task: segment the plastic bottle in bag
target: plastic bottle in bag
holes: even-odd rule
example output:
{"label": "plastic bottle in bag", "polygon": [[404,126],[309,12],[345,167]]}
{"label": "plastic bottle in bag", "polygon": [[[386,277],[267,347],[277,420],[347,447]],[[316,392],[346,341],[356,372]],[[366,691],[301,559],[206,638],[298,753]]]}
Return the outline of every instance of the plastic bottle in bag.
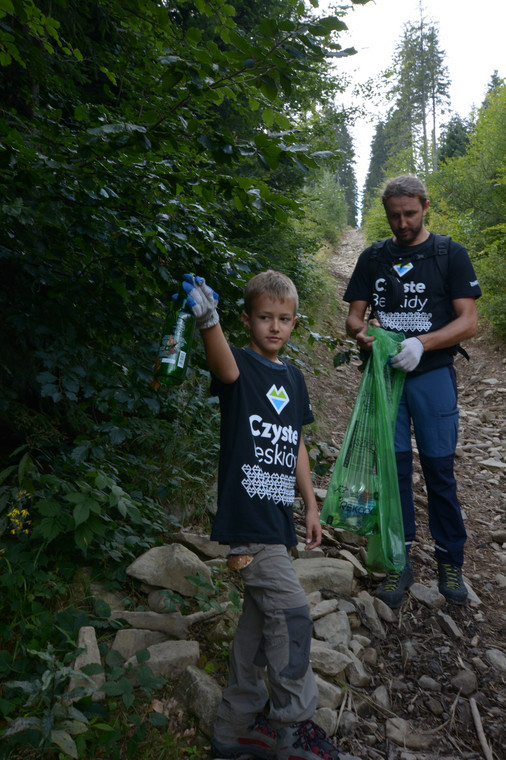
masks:
{"label": "plastic bottle in bag", "polygon": [[364,535],[371,535],[377,531],[377,495],[365,487],[364,483],[350,488],[342,487],[340,495],[340,508],[343,519],[349,529]]}

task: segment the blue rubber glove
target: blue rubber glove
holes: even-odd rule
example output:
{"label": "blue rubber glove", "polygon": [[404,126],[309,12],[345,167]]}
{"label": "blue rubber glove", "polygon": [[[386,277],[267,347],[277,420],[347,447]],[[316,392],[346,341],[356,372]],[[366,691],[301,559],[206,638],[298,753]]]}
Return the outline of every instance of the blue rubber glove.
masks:
{"label": "blue rubber glove", "polygon": [[184,274],[182,285],[187,295],[187,303],[196,319],[196,327],[199,329],[206,329],[216,325],[219,321],[219,316],[216,308],[218,300],[218,294],[213,291],[205,282],[204,278],[197,276],[193,277],[191,274]]}
{"label": "blue rubber glove", "polygon": [[424,344],[416,337],[412,337],[405,340],[400,344],[401,348],[400,352],[390,359],[390,363],[392,367],[407,372],[411,372],[417,367],[424,352]]}

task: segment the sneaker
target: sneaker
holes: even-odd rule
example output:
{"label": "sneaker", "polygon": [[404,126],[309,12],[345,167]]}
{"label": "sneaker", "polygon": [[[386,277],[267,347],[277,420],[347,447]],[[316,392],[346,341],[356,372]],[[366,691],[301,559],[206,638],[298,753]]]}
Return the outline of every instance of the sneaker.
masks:
{"label": "sneaker", "polygon": [[405,590],[409,588],[414,582],[414,578],[413,571],[409,557],[407,557],[405,568],[401,571],[393,571],[389,573],[375,592],[375,596],[380,599],[391,608],[398,608],[402,603]]}
{"label": "sneaker", "polygon": [[468,596],[468,592],[462,578],[462,570],[460,566],[448,563],[438,562],[438,573],[439,579],[438,586],[439,590],[445,597],[448,601],[460,605],[465,603]]}
{"label": "sneaker", "polygon": [[323,729],[311,720],[292,724],[279,730],[279,734],[277,760],[341,760],[342,756],[340,752],[331,741]]}
{"label": "sneaker", "polygon": [[215,725],[211,746],[213,753],[220,758],[236,758],[248,754],[264,760],[275,760],[276,754],[277,734],[263,714],[259,713],[252,724],[242,730],[237,730],[232,724],[224,722],[218,719]]}

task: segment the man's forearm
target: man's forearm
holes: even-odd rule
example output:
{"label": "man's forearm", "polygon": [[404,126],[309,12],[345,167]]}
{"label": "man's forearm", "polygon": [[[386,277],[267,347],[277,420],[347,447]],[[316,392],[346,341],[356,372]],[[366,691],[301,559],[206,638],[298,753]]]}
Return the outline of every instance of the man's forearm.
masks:
{"label": "man's forearm", "polygon": [[351,338],[355,339],[357,334],[363,330],[365,326],[365,320],[357,317],[353,315],[349,315],[347,319],[345,324],[346,328],[346,332]]}
{"label": "man's forearm", "polygon": [[423,343],[425,351],[441,349],[451,347],[475,335],[478,322],[476,308],[474,299],[462,299],[453,302],[456,307],[457,316],[453,321],[436,331],[417,336],[419,340]]}

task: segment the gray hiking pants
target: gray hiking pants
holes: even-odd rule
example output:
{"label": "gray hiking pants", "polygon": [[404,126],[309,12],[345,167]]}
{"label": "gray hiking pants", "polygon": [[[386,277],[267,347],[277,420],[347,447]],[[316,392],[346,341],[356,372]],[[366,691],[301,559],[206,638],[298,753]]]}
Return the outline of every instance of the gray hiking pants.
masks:
{"label": "gray hiking pants", "polygon": [[[239,571],[245,584],[243,609],[233,641],[228,680],[218,711],[218,718],[242,726],[250,723],[270,699],[269,720],[275,728],[312,717],[318,701],[318,691],[309,658],[313,626],[305,594],[296,575],[287,548],[283,545],[248,544],[240,547],[234,547],[230,553],[251,553],[255,557],[250,564]],[[266,671],[268,687],[265,680]]]}

